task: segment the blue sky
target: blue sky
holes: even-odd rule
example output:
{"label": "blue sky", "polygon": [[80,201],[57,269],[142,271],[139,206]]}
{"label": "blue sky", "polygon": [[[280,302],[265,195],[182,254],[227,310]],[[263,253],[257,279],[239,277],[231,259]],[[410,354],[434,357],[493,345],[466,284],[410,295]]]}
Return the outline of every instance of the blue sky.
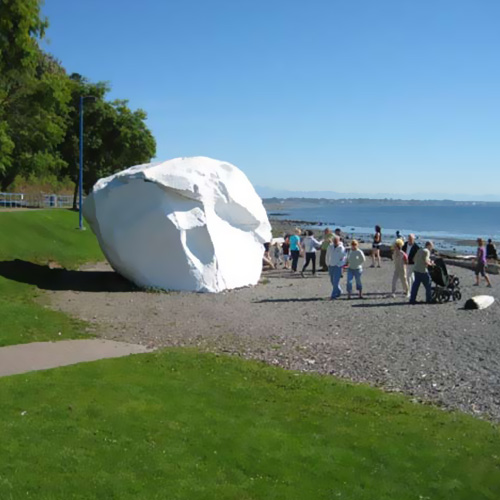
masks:
{"label": "blue sky", "polygon": [[148,114],[148,124],[157,138],[157,159],[202,155],[229,161],[243,169],[254,184],[289,190],[315,190],[373,194],[382,192],[402,195],[414,193],[485,196],[500,194],[500,0],[327,0],[323,1],[265,0],[88,0],[84,1],[46,0],[43,11],[50,21],[48,50],[60,59],[69,72],[79,72],[94,81],[104,80],[112,83],[112,98],[127,98],[133,108],[143,108]]}

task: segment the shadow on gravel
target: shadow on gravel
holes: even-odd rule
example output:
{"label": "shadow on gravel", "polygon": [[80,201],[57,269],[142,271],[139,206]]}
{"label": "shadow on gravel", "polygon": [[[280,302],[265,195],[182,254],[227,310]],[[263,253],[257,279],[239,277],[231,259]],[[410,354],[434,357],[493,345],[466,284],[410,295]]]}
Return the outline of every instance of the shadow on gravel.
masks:
{"label": "shadow on gravel", "polygon": [[325,301],[328,299],[317,297],[313,297],[315,298],[298,298],[276,299],[265,299],[253,301],[253,303],[275,303],[296,302],[308,302]]}
{"label": "shadow on gravel", "polygon": [[0,261],[0,276],[11,280],[34,285],[41,289],[59,291],[67,290],[74,291],[97,292],[125,292],[138,290],[135,286],[117,273],[112,271],[77,271],[62,269],[52,269],[48,266],[44,266],[17,259],[12,261]]}
{"label": "shadow on gravel", "polygon": [[[372,304],[374,303],[353,304],[352,307],[363,308],[385,307],[400,306],[410,306],[409,302],[408,301],[404,301],[402,302],[388,302],[378,303]],[[418,303],[414,305],[427,305],[429,304],[422,303]]]}

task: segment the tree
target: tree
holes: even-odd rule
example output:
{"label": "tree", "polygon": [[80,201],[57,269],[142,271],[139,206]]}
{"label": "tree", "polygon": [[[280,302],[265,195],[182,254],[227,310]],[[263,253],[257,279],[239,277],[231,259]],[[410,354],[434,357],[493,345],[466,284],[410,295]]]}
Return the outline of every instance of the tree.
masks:
{"label": "tree", "polygon": [[[61,173],[69,176],[78,186],[79,166],[79,140],[80,96],[92,96],[96,99],[84,100],[84,191],[88,192],[99,178],[104,177],[129,166],[150,161],[155,154],[156,146],[155,140],[145,123],[146,113],[142,110],[131,111],[126,100],[105,101],[105,97],[109,90],[109,85],[103,82],[92,83],[78,74],[71,74],[71,101],[66,135],[60,149],[62,157],[67,165]],[[75,186],[75,207],[77,189]]]}
{"label": "tree", "polygon": [[68,77],[62,65],[50,55],[40,49],[39,42],[44,36],[48,23],[40,17],[41,0],[0,0],[0,188],[4,189],[19,175],[25,178],[35,177],[41,179],[45,176],[56,177],[60,180],[68,176],[78,184],[80,96],[94,96],[95,100],[85,102],[85,153],[84,157],[85,183],[84,188],[87,192],[97,179],[128,166],[149,161],[155,155],[156,143],[145,123],[146,115],[142,110],[131,111],[126,100],[105,101],[110,86],[104,82],[92,83],[76,73]]}
{"label": "tree", "polygon": [[58,62],[39,48],[38,40],[43,37],[48,21],[40,19],[40,0],[3,0],[0,4],[0,187],[4,188],[10,184],[16,175],[20,174],[26,176],[58,172],[64,165],[57,148],[65,136],[67,108],[70,96],[69,89],[69,81],[63,68]]}

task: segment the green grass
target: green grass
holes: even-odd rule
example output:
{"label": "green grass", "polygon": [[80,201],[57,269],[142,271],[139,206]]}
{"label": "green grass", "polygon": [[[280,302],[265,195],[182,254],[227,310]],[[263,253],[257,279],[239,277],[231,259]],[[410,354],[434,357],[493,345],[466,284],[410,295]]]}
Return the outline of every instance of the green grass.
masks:
{"label": "green grass", "polygon": [[12,212],[0,212],[0,234],[2,234],[2,242],[0,246],[0,260],[6,260],[15,258],[38,263],[46,263],[51,260],[67,268],[75,268],[84,262],[104,260],[96,239],[91,230],[78,231],[78,214],[72,211],[56,209],[52,210]]}
{"label": "green grass", "polygon": [[[0,232],[2,239],[0,246],[0,261],[11,261],[15,259],[42,264],[54,261],[65,267],[73,269],[84,262],[104,260],[95,237],[91,231],[78,231],[78,214],[70,211],[62,210],[47,210],[45,211],[0,212]],[[35,301],[41,295],[36,286],[6,278],[0,275],[0,346],[38,341],[57,340],[86,336],[83,323],[72,319],[61,313],[49,310]]]}
{"label": "green grass", "polygon": [[239,500],[262,499],[439,500],[498,500],[500,489],[500,432],[497,426],[456,413],[447,413],[432,407],[412,404],[405,398],[363,386],[356,386],[327,377],[305,375],[238,359],[198,353],[186,350],[170,350],[159,353],[77,365],[48,371],[0,379],[0,496],[2,500],[26,498],[47,499],[198,499]]}

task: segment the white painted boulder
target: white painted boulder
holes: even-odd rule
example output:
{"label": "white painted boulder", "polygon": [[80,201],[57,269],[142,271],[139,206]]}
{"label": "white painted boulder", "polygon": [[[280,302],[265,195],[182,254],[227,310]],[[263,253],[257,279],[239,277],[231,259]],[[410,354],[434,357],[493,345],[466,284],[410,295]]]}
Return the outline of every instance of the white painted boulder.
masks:
{"label": "white painted boulder", "polygon": [[135,166],[98,181],[83,205],[83,213],[95,234],[108,261],[116,271],[140,287],[155,287],[168,290],[215,292],[256,284],[262,272],[263,243],[271,241],[271,227],[261,200],[243,172],[233,165],[205,157],[192,157]]}

